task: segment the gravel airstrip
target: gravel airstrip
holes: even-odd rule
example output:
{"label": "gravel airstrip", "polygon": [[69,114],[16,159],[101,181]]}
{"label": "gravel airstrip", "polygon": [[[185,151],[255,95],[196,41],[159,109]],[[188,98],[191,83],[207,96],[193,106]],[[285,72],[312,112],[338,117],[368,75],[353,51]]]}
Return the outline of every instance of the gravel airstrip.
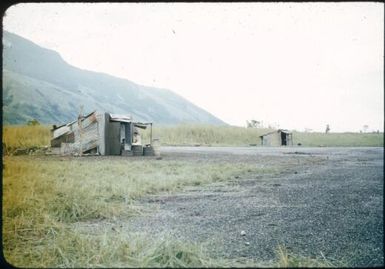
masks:
{"label": "gravel airstrip", "polygon": [[383,196],[384,190],[384,148],[335,148],[317,147],[313,148],[295,147],[266,148],[258,147],[162,147],[162,160],[181,160],[202,163],[243,163],[254,164],[262,168],[271,168],[273,172],[235,176],[230,181],[218,182],[209,185],[189,187],[178,193],[147,196],[139,201],[140,205],[150,209],[146,214],[132,218],[119,224],[124,231],[145,233],[149,237],[168,236],[205,245],[211,257],[235,258],[244,257],[270,263],[276,256],[277,246],[283,246],[292,253],[306,257],[325,258],[329,261],[342,262],[348,266],[357,267],[384,266],[384,256]]}

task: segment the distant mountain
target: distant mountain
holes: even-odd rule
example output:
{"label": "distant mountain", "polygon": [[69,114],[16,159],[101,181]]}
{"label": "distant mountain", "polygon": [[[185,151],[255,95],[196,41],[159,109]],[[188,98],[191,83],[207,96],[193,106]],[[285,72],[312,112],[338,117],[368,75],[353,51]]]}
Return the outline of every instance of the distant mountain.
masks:
{"label": "distant mountain", "polygon": [[169,90],[139,85],[128,80],[119,78],[106,74],[79,69],[66,63],[57,52],[39,46],[28,40],[3,30],[3,118],[4,124],[22,124],[32,119],[36,119],[41,122],[51,124],[55,123],[60,124],[76,119],[79,112],[80,104],[84,106],[84,113],[90,112],[94,110],[106,111],[119,114],[131,114],[138,121],[151,121],[158,124],[198,123],[221,125],[226,123]]}

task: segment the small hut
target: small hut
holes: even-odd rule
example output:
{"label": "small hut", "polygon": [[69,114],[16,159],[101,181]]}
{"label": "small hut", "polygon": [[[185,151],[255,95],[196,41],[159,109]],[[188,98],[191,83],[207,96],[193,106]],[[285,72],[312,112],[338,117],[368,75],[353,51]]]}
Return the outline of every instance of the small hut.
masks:
{"label": "small hut", "polygon": [[284,146],[293,145],[292,133],[287,130],[282,129],[278,129],[278,130],[271,132],[265,134],[260,136],[262,146]]}
{"label": "small hut", "polygon": [[[114,114],[103,112],[97,112],[95,111],[85,116],[79,116],[78,120],[57,127],[54,125],[51,131],[51,147],[56,149],[63,155],[72,154],[79,155],[86,154],[109,155],[154,155],[154,151],[152,147],[152,123],[146,123],[134,122],[131,116]],[[150,144],[143,146],[142,143],[139,129],[146,129],[149,125],[151,129],[150,138]]]}

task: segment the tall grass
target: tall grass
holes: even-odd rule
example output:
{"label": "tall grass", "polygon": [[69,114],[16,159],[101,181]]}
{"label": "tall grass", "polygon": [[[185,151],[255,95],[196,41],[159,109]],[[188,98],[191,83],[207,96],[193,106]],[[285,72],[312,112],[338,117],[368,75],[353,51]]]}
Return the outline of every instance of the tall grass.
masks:
{"label": "tall grass", "polygon": [[370,146],[382,147],[384,144],[384,138],[383,133],[330,133],[326,134],[324,133],[311,133],[293,132],[293,142],[296,146],[299,142],[304,146],[341,146],[341,147],[345,146],[349,147],[360,146]]}
{"label": "tall grass", "polygon": [[[251,128],[247,128],[231,126],[194,125],[183,124],[185,125],[154,127],[153,133],[153,137],[158,137],[163,145],[203,145],[226,146],[241,146],[256,145],[260,146],[260,136],[269,132],[274,131],[273,129]],[[303,146],[379,146],[383,146],[383,133],[322,133],[305,133],[293,131],[293,144],[298,146],[299,142]]]}
{"label": "tall grass", "polygon": [[10,125],[6,126],[3,126],[3,132],[2,143],[8,147],[2,150],[7,150],[11,151],[17,148],[21,148],[42,147],[50,145],[50,127],[42,125],[29,126],[25,125]]}
{"label": "tall grass", "polygon": [[13,265],[23,265],[29,267],[35,267],[94,268],[98,267],[111,268],[121,267],[126,268],[130,267],[139,268],[147,267],[152,268],[167,267],[165,268],[180,267],[192,267],[196,268],[205,267],[216,267],[220,265],[228,267],[228,265],[237,265],[238,263],[230,260],[214,259],[208,257],[205,251],[202,247],[190,242],[176,241],[170,238],[156,239],[150,239],[142,234],[129,234],[120,232],[116,232],[106,229],[98,235],[81,233],[76,230],[64,229],[58,230],[55,234],[47,235],[44,237],[45,244],[32,243],[34,248],[28,252],[18,248],[14,256],[17,260],[12,261]]}
{"label": "tall grass", "polygon": [[259,136],[265,133],[272,131],[274,129],[265,129],[247,128],[231,126],[218,126],[198,124],[180,124],[182,125],[170,126],[154,126],[153,137],[160,138],[162,145],[206,145],[229,146],[244,146],[252,144],[259,144],[260,140]]}

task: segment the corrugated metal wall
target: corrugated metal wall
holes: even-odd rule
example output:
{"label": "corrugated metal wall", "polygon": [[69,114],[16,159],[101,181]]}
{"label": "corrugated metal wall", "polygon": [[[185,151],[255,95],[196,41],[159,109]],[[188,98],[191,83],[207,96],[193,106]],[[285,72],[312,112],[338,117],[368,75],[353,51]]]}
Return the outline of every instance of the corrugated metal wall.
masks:
{"label": "corrugated metal wall", "polygon": [[261,140],[262,142],[261,144],[264,146],[282,146],[282,139],[281,135],[283,134],[286,138],[286,145],[288,146],[293,145],[292,136],[292,134],[290,133],[277,132],[279,131],[272,133],[264,135]]}
{"label": "corrugated metal wall", "polygon": [[69,154],[75,152],[80,154],[80,150],[83,153],[91,149],[97,148],[99,144],[98,119],[97,121],[96,113],[94,113],[89,116],[80,122],[80,126],[78,120],[67,127],[69,127],[69,132],[68,136],[73,135],[74,139],[73,143],[61,143],[61,154]]}
{"label": "corrugated metal wall", "polygon": [[121,146],[120,137],[120,122],[111,122],[110,123],[109,118],[106,117],[105,134],[105,155],[120,155]]}
{"label": "corrugated metal wall", "polygon": [[276,132],[274,133],[273,133],[263,136],[263,141],[262,145],[267,146],[281,146],[281,134],[280,132]]}

